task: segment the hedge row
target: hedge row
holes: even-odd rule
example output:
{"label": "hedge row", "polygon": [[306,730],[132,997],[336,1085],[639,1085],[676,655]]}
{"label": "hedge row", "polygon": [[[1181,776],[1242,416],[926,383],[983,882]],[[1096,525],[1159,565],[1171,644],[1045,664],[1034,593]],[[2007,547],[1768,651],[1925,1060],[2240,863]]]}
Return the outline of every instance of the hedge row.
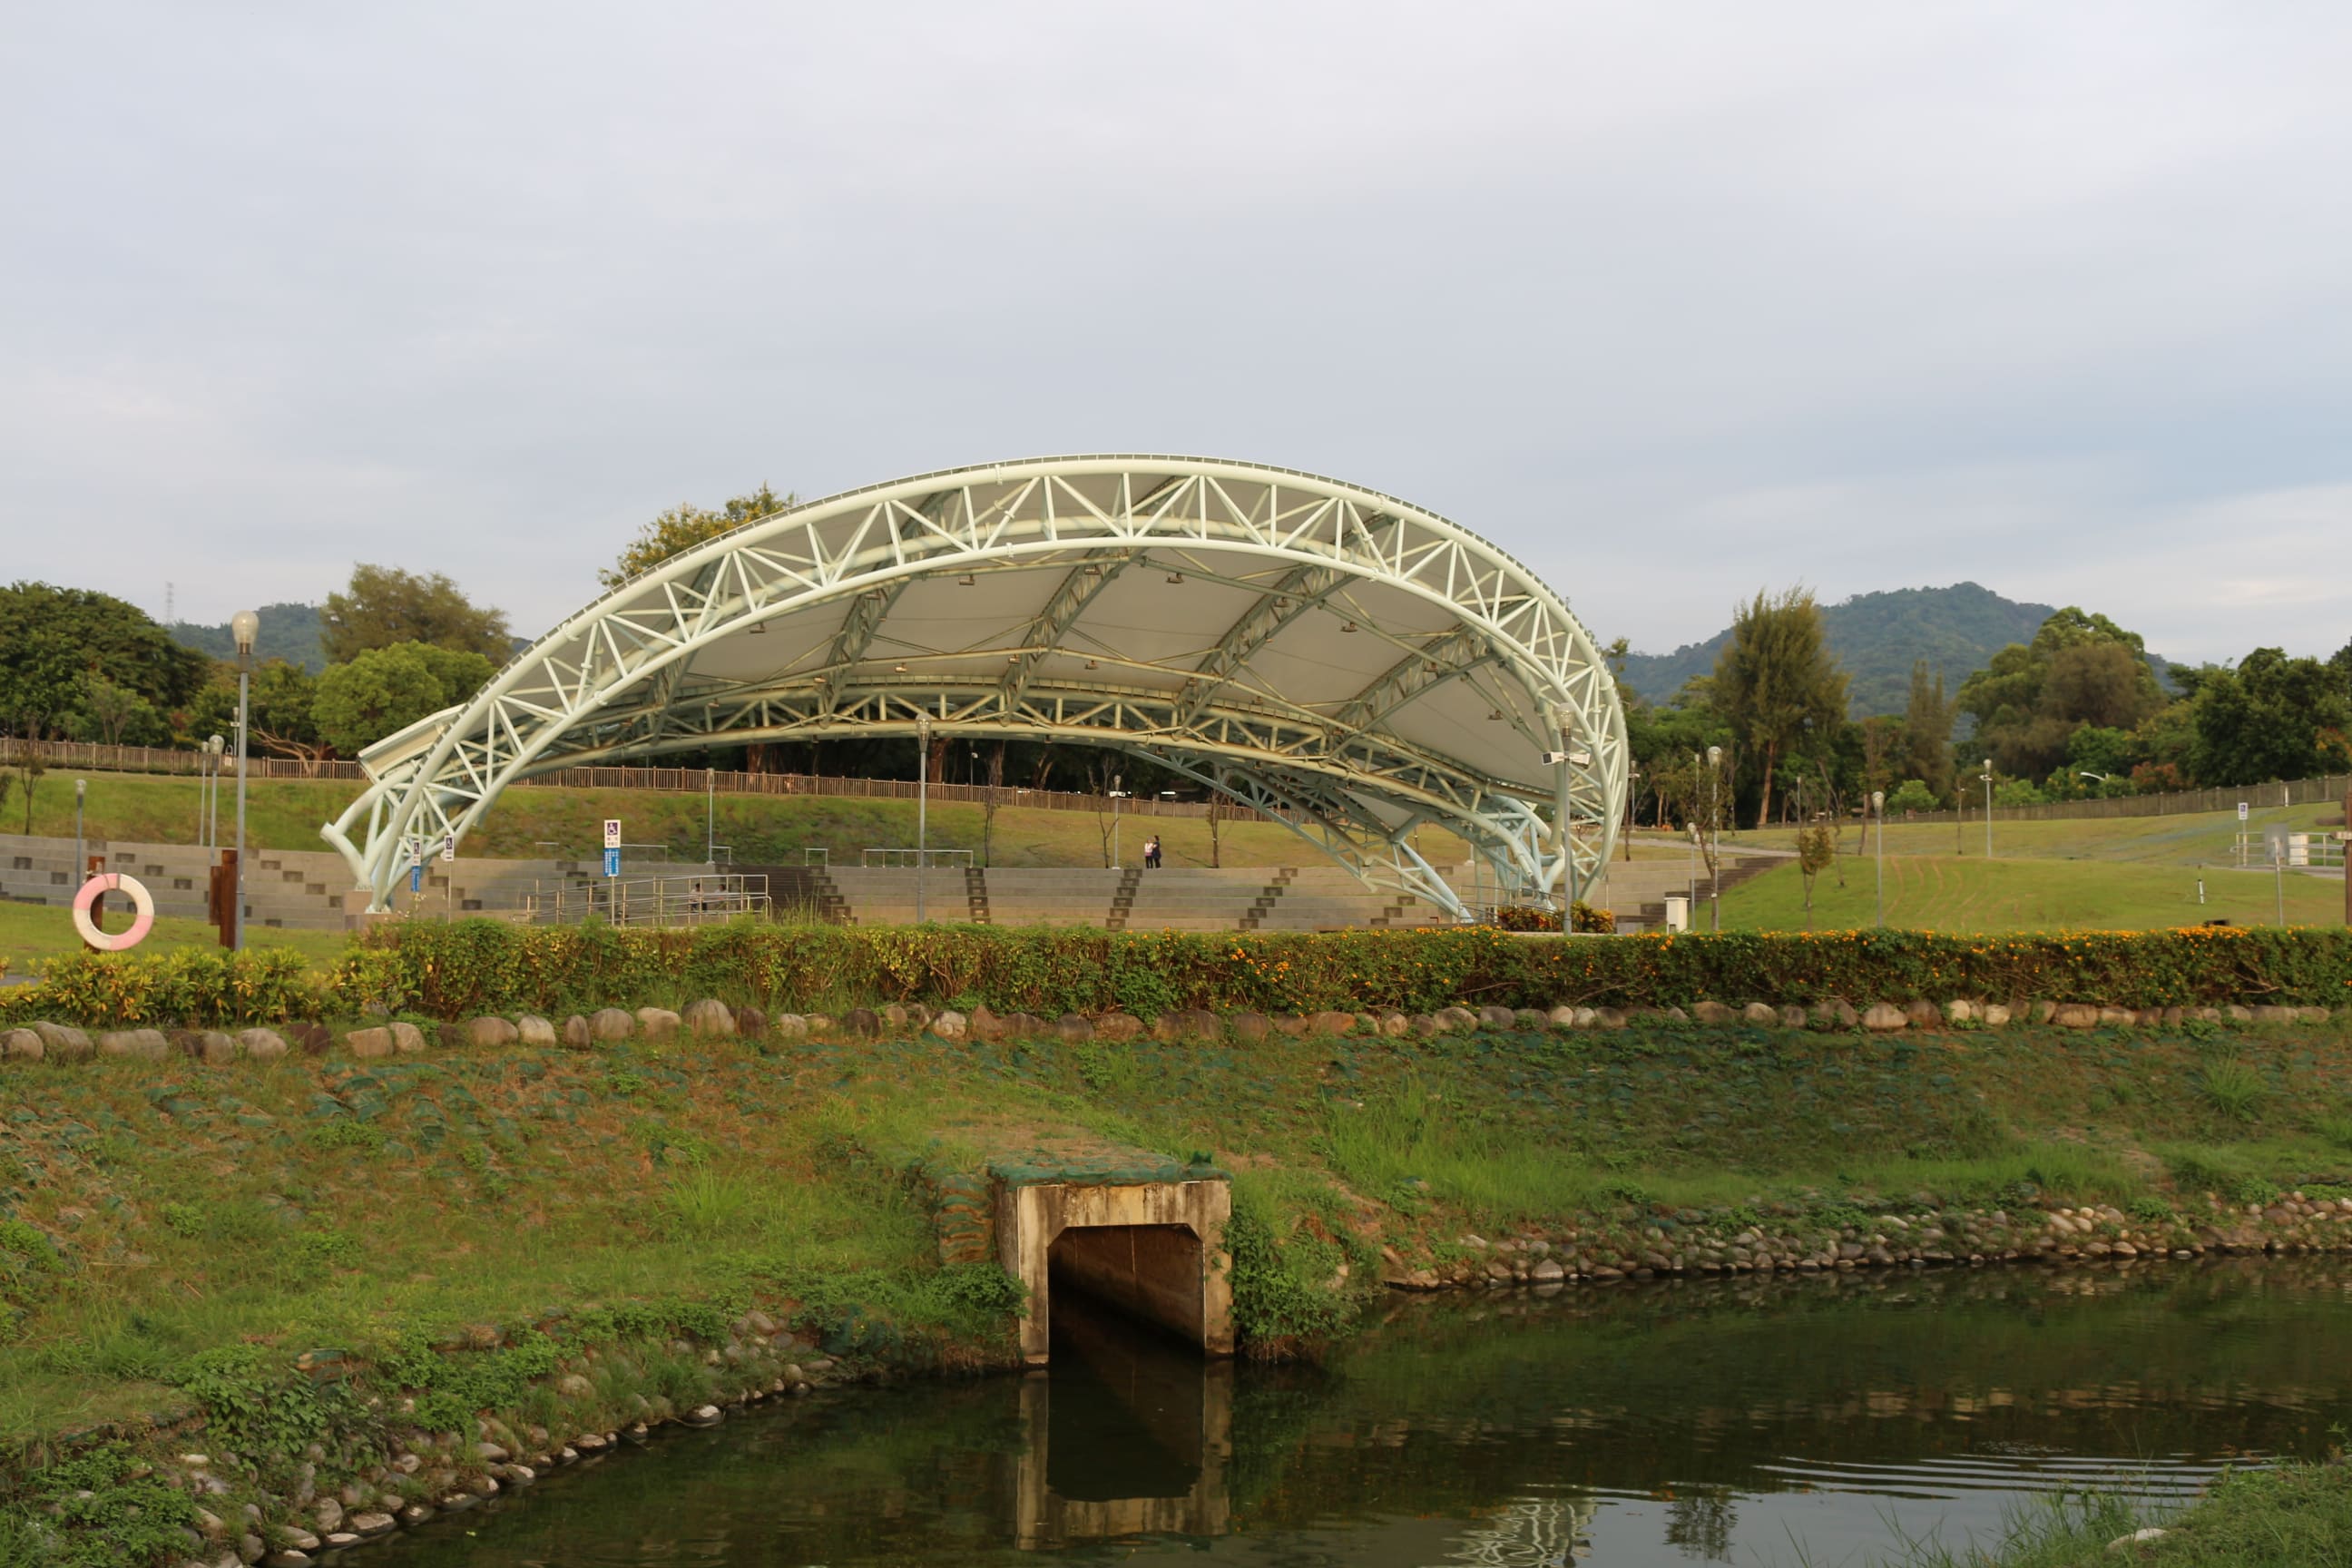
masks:
{"label": "hedge row", "polygon": [[2352,1006],[2352,931],[2210,928],[2149,932],[2061,932],[1980,938],[1894,931],[1560,939],[1517,936],[1486,929],[1334,933],[1111,933],[1091,929],[786,927],[748,923],[684,931],[621,931],[599,926],[545,929],[477,921],[380,928],[353,944],[327,978],[307,975],[288,954],[187,952],[152,959],[85,954],[53,961],[39,985],[0,994],[0,1017],[100,1024],[170,1021],[213,1026],[403,1010],[452,1019],[483,1013],[559,1012],[710,995],[781,1011],[828,1011],[887,999],[1052,1015],[1120,1007],[1147,1018],[1180,1007],[1277,1012],[1469,1005],[1664,1006],[1706,999],[1788,1003],[2037,998],[2134,1007],[2252,1003]]}

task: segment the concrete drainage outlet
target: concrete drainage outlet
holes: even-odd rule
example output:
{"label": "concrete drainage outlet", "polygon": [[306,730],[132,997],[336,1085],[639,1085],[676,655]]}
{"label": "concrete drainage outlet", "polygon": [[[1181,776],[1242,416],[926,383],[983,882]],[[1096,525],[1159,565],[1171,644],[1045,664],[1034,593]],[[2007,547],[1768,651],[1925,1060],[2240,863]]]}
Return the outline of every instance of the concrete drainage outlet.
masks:
{"label": "concrete drainage outlet", "polygon": [[998,1189],[996,1232],[1001,1261],[1027,1288],[1028,1310],[1020,1326],[1021,1352],[1031,1365],[1049,1362],[1053,1289],[1056,1279],[1180,1337],[1212,1357],[1234,1353],[1230,1268],[1223,1234],[1231,1212],[1230,1184],[1221,1174],[1108,1184],[1078,1179],[1006,1181]]}

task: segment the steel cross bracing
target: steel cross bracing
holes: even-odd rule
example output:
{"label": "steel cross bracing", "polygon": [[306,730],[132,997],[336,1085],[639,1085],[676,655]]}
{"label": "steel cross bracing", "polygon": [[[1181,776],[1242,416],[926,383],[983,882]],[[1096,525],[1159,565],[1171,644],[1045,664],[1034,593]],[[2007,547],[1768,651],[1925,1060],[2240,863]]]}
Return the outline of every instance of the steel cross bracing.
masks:
{"label": "steel cross bracing", "polygon": [[[641,574],[539,638],[468,704],[425,719],[362,754],[371,786],[322,834],[342,852],[381,910],[417,845],[468,832],[508,784],[560,767],[758,741],[914,734],[919,713],[940,733],[1107,745],[1161,763],[1230,799],[1276,815],[1363,878],[1460,912],[1460,897],[1412,847],[1415,827],[1440,826],[1465,838],[1509,895],[1547,898],[1587,884],[1607,860],[1625,797],[1626,739],[1613,680],[1591,638],[1558,596],[1509,557],[1456,525],[1381,493],[1290,470],[1186,457],[1045,458],[919,476],[820,500],[759,520]],[[1008,615],[984,647],[999,674],[979,672],[972,645],[944,648],[882,639],[917,583],[944,578],[978,584],[1043,569],[1056,574],[1045,602]],[[1134,652],[1099,606],[1121,573],[1166,569],[1170,578],[1242,591],[1245,609],[1181,654]],[[1253,666],[1269,647],[1326,631],[1359,634],[1323,644],[1381,657],[1343,701],[1297,702]],[[750,677],[700,671],[696,656],[802,616],[832,628],[783,667]],[[1444,700],[1500,721],[1482,758],[1402,731],[1415,702],[1442,691]],[[1376,593],[1423,606],[1410,617],[1362,609]],[[1564,768],[1537,763],[1549,750],[1575,759]]]}

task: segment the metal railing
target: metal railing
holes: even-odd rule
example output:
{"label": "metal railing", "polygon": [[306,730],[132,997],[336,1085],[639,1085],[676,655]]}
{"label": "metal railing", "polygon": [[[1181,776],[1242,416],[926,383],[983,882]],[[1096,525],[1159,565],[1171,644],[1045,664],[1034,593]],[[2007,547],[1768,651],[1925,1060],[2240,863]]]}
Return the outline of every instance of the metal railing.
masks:
{"label": "metal railing", "polygon": [[2342,834],[2322,831],[2272,830],[2240,829],[2234,837],[2233,863],[2241,868],[2268,868],[2276,864],[2292,870],[2345,867],[2347,844]]}
{"label": "metal railing", "polygon": [[531,924],[572,924],[595,918],[620,928],[677,929],[724,922],[746,916],[769,919],[773,910],[764,873],[567,879],[550,887],[541,882],[524,898],[523,910]]}
{"label": "metal railing", "polygon": [[974,862],[974,851],[968,849],[933,848],[926,851],[911,847],[871,847],[861,850],[861,866],[869,868],[912,868],[919,865],[929,868],[970,868]]}

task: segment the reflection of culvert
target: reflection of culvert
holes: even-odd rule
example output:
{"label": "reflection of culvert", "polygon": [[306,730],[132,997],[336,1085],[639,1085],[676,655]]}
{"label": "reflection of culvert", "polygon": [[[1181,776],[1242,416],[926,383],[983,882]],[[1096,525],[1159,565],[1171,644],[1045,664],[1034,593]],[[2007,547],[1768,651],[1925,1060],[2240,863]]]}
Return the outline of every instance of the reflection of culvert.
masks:
{"label": "reflection of culvert", "polygon": [[1185,1180],[1117,1185],[1046,1183],[1004,1185],[999,1193],[997,1235],[1002,1262],[1028,1289],[1028,1312],[1021,1325],[1022,1351],[1028,1363],[1042,1364],[1049,1360],[1052,1291],[1056,1279],[1145,1321],[1158,1325],[1212,1355],[1230,1355],[1234,1348],[1228,1258],[1223,1248],[1223,1228],[1230,1213],[1230,1187],[1224,1180]]}

